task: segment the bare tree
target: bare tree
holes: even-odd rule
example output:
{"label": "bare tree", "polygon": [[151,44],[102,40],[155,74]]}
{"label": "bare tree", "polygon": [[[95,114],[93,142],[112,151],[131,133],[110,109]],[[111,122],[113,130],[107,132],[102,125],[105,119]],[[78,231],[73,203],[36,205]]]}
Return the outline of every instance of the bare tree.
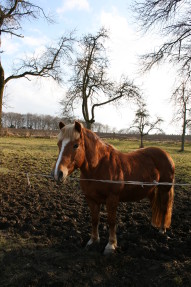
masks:
{"label": "bare tree", "polygon": [[181,120],[182,124],[182,131],[181,150],[179,151],[184,151],[185,140],[186,130],[188,126],[191,122],[191,90],[190,83],[187,81],[182,81],[178,87],[176,88],[171,97],[171,101],[174,103],[175,109],[173,121],[180,122]]}
{"label": "bare tree", "polygon": [[123,98],[129,98],[138,99],[139,95],[137,87],[126,78],[122,76],[121,82],[117,84],[108,79],[108,69],[109,61],[106,55],[105,40],[108,39],[108,32],[102,27],[95,35],[89,34],[83,37],[80,41],[80,51],[75,61],[73,68],[73,75],[70,80],[70,86],[66,94],[66,96],[61,103],[63,107],[63,114],[66,115],[71,113],[75,107],[81,105],[82,114],[86,124],[87,128],[91,129],[92,124],[95,122],[95,109],[110,103],[118,101]]}
{"label": "bare tree", "polygon": [[[30,76],[41,77],[51,77],[55,80],[59,82],[61,81],[60,75],[61,61],[62,59],[64,63],[64,61],[69,54],[72,49],[71,45],[73,38],[71,34],[68,36],[62,37],[56,45],[47,48],[45,52],[41,55],[37,56],[33,56],[32,58],[27,58],[21,61],[19,65],[14,71],[13,74],[5,78],[4,74],[4,70],[0,59],[0,129],[1,127],[2,110],[4,89],[6,85],[9,81],[14,79],[25,78],[30,79]],[[31,20],[31,19],[35,20],[41,17],[45,18],[48,22],[53,22],[51,18],[45,14],[42,8],[38,6],[33,4],[32,1],[16,0],[6,0],[4,5],[0,3],[0,41],[2,32],[3,33],[18,37],[24,37],[21,33],[22,23],[23,19]]]}
{"label": "bare tree", "polygon": [[162,121],[163,121],[161,118],[157,117],[155,121],[151,122],[149,113],[144,102],[140,102],[139,104],[139,108],[137,110],[135,114],[135,118],[131,127],[130,128],[130,129],[133,128],[137,129],[140,135],[140,148],[142,148],[144,147],[143,140],[144,136],[148,135],[152,130],[157,130],[161,132],[162,132],[162,130],[159,126]]}
{"label": "bare tree", "polygon": [[144,70],[148,70],[152,68],[153,65],[158,64],[166,60],[175,64],[179,64],[180,72],[185,71],[189,74],[191,73],[191,56],[190,52],[191,48],[191,2],[183,0],[160,0],[156,1],[152,0],[146,0],[144,1],[136,1],[134,6],[137,14],[137,17],[140,23],[143,30],[147,31],[153,28],[158,32],[159,31],[164,38],[164,43],[152,52],[144,55],[143,54],[142,58],[144,66]]}

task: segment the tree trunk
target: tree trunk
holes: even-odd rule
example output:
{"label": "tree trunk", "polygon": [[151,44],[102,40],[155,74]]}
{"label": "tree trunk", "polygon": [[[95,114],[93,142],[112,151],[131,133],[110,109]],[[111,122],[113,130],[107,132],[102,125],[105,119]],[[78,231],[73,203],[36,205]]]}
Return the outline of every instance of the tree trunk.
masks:
{"label": "tree trunk", "polygon": [[143,139],[143,134],[140,135],[141,139],[140,148],[144,148]]}
{"label": "tree trunk", "polygon": [[90,121],[86,121],[86,125],[87,129],[91,130],[92,126],[92,123]]}
{"label": "tree trunk", "polygon": [[184,131],[182,135],[181,146],[181,151],[180,149],[181,152],[184,151],[185,135],[185,133]]}
{"label": "tree trunk", "polygon": [[182,135],[181,150],[179,151],[184,151],[185,136],[186,132],[186,110],[184,113],[184,119],[183,126]]}
{"label": "tree trunk", "polygon": [[186,103],[184,106],[184,111],[183,126],[182,136],[181,143],[181,151],[180,149],[181,152],[184,151],[185,138],[186,128]]}
{"label": "tree trunk", "polygon": [[4,72],[3,68],[1,64],[1,61],[0,64],[0,132],[1,134],[2,122],[2,113],[3,97],[5,83],[4,78]]}
{"label": "tree trunk", "polygon": [[85,93],[83,96],[82,108],[82,112],[84,119],[86,123],[86,128],[90,130],[91,130],[92,126],[92,125],[95,121],[93,117],[93,116],[92,114],[92,119],[90,119],[88,105],[88,98]]}

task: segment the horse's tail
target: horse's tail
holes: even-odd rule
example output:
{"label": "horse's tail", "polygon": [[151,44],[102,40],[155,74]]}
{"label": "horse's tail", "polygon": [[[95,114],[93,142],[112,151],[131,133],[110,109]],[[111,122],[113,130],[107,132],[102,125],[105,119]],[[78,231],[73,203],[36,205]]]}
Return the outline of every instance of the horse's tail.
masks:
{"label": "horse's tail", "polygon": [[158,188],[156,188],[154,193],[155,193],[151,203],[152,205],[152,225],[161,229],[165,230],[165,229],[170,227],[172,214],[173,201],[174,197],[174,187],[173,185],[171,186],[158,186]]}

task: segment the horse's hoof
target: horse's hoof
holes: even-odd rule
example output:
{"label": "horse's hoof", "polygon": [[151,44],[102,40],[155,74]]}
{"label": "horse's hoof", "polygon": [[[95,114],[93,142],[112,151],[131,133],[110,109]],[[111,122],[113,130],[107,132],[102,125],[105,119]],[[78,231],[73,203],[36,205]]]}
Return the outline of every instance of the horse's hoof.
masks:
{"label": "horse's hoof", "polygon": [[106,249],[105,249],[103,254],[106,256],[115,254],[115,249],[110,249],[112,250]]}
{"label": "horse's hoof", "polygon": [[159,232],[161,238],[168,240],[172,239],[171,238],[171,237],[166,234],[168,233],[163,233]]}
{"label": "horse's hoof", "polygon": [[100,238],[99,238],[95,240],[94,241],[91,237],[90,240],[87,242],[86,247],[88,248],[90,246],[99,244],[100,240]]}
{"label": "horse's hoof", "polygon": [[160,234],[164,235],[166,232],[166,228],[160,228],[159,231]]}
{"label": "horse's hoof", "polygon": [[107,255],[114,254],[117,247],[117,244],[112,244],[108,243],[105,248],[104,253],[104,255]]}

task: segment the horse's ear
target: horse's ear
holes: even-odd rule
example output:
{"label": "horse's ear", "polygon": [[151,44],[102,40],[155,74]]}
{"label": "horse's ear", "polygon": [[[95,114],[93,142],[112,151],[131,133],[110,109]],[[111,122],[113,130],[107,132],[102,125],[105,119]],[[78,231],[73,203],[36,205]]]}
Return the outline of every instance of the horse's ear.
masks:
{"label": "horse's ear", "polygon": [[61,129],[66,125],[62,122],[63,121],[59,122],[59,128]]}
{"label": "horse's ear", "polygon": [[77,121],[75,121],[75,126],[76,132],[77,130],[80,134],[81,133],[82,127],[81,123],[80,123]]}

